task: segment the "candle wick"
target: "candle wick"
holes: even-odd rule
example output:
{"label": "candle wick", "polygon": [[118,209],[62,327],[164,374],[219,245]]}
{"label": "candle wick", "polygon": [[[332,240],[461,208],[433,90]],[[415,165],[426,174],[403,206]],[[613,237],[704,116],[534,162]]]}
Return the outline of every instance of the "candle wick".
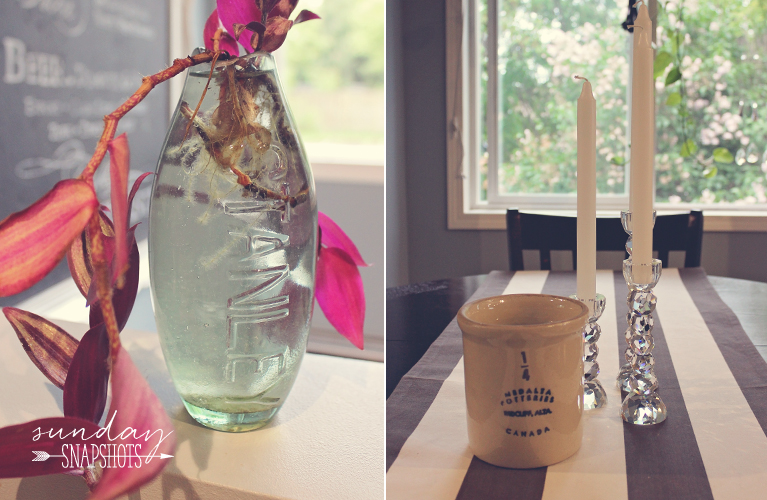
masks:
{"label": "candle wick", "polygon": [[583,80],[590,83],[590,81],[585,77],[575,74],[577,75],[573,75],[573,77],[574,79]]}

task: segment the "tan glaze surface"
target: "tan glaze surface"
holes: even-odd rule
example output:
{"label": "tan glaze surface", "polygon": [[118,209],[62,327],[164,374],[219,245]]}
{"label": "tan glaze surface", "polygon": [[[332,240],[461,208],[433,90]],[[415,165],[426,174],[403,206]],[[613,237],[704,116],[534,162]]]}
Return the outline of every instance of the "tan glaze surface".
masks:
{"label": "tan glaze surface", "polygon": [[583,345],[581,329],[587,320],[588,308],[580,302],[566,298],[540,294],[520,294],[491,297],[467,304],[458,313],[458,323],[463,333],[463,341],[468,430],[470,446],[477,457],[494,465],[513,468],[532,468],[550,465],[566,459],[579,449],[582,438],[581,418],[583,409],[582,375],[583,371]]}

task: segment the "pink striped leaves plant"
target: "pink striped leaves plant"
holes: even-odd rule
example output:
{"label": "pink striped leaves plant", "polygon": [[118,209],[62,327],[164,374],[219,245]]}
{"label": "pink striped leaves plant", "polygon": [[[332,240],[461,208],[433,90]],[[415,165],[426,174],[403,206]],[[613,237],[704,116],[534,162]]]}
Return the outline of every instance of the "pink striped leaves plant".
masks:
{"label": "pink striped leaves plant", "polygon": [[213,39],[218,28],[225,30],[220,37],[219,48],[235,56],[239,55],[238,41],[248,54],[255,51],[273,52],[281,46],[293,25],[314,19],[319,19],[319,16],[307,10],[302,10],[293,21],[289,19],[299,0],[217,0],[217,7],[207,20],[204,31],[205,46],[209,50],[213,50]]}
{"label": "pink striped leaves plant", "polygon": [[333,220],[320,211],[318,215],[319,229],[319,240],[315,288],[315,296],[320,307],[328,320],[335,329],[360,349],[364,348],[363,330],[366,304],[363,285],[358,266],[367,266],[353,242]]}
{"label": "pink striped leaves plant", "polygon": [[[129,195],[126,190],[129,158],[127,139],[122,135],[109,143],[113,223],[99,206],[91,183],[80,180],[63,181],[31,207],[0,222],[0,259],[3,295],[17,293],[31,286],[47,274],[67,252],[72,276],[79,289],[91,302],[90,329],[79,342],[58,326],[34,314],[15,308],[3,309],[29,357],[50,381],[64,391],[64,416],[39,420],[0,429],[0,477],[18,477],[56,473],[82,475],[93,490],[92,498],[111,499],[140,487],[157,475],[168,462],[175,446],[172,425],[160,402],[133,364],[128,354],[118,345],[117,354],[110,355],[110,342],[105,321],[114,321],[120,331],[124,326],[136,296],[139,270],[138,251],[132,228],[128,229],[131,203],[145,174],[136,181]],[[97,483],[94,471],[56,456],[61,454],[63,445],[78,445],[91,450],[108,443],[130,445],[155,458],[144,458],[141,467],[106,468]],[[91,244],[93,226],[99,229],[105,259],[109,262],[115,318],[105,318],[100,306],[102,299],[95,292],[94,266]],[[99,427],[106,403],[110,370],[112,388],[111,419],[105,428]],[[99,217],[96,226],[87,223],[93,217]]]}

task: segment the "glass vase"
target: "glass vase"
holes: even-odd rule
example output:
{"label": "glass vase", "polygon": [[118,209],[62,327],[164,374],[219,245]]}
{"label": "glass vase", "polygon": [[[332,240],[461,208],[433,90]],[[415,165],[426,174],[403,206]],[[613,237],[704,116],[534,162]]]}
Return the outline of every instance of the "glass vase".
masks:
{"label": "glass vase", "polygon": [[293,384],[305,350],[312,312],[317,244],[317,207],[311,170],[280,83],[273,57],[267,53],[257,53],[215,64],[212,73],[210,63],[190,68],[158,164],[150,206],[149,259],[155,317],[165,359],[176,388],[191,416],[205,426],[226,431],[246,431],[264,426],[282,406]]}

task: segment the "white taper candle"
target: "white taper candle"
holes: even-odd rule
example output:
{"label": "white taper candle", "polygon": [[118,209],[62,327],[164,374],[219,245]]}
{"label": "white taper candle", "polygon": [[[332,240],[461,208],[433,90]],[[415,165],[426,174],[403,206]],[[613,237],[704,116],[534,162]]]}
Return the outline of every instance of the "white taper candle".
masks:
{"label": "white taper candle", "polygon": [[596,295],[596,140],[596,105],[590,82],[585,80],[582,87],[582,91],[577,102],[577,295],[579,299],[585,300],[594,299]]}
{"label": "white taper candle", "polygon": [[635,279],[639,283],[649,283],[651,275],[650,265],[652,260],[653,234],[654,135],[654,90],[653,71],[652,26],[647,6],[643,4],[639,8],[634,30],[632,91],[630,187],[631,191],[632,229],[632,257]]}

